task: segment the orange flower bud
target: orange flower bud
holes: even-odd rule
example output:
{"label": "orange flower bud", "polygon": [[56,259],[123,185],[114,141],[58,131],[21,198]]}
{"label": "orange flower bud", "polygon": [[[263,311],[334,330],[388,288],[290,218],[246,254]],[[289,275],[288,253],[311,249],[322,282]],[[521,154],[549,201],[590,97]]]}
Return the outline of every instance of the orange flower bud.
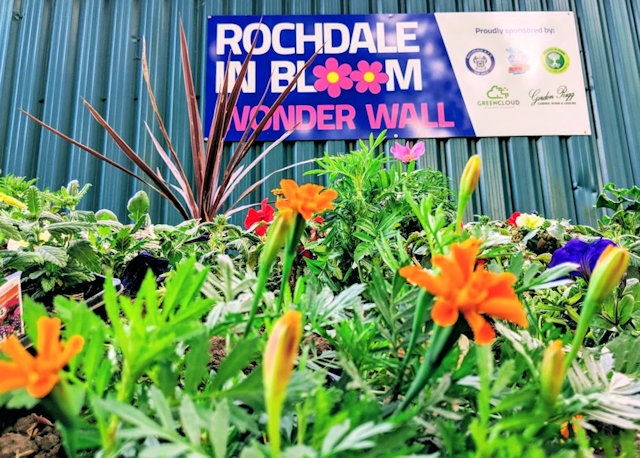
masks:
{"label": "orange flower bud", "polygon": [[280,449],[280,417],[288,383],[290,379],[298,352],[302,331],[302,314],[297,311],[287,311],[275,324],[269,337],[263,356],[263,382],[265,401],[268,420],[268,433],[273,455],[278,457]]}
{"label": "orange flower bud", "polygon": [[588,295],[591,295],[593,300],[598,301],[602,301],[611,293],[621,280],[623,275],[626,273],[630,257],[628,251],[622,248],[612,245],[608,245],[600,256],[593,271],[589,282],[588,291]]}
{"label": "orange flower bud", "polygon": [[564,372],[563,368],[564,358],[564,354],[561,340],[554,340],[549,345],[544,352],[540,376],[541,384],[541,392],[543,400],[548,407],[553,405],[560,391],[564,378]]}

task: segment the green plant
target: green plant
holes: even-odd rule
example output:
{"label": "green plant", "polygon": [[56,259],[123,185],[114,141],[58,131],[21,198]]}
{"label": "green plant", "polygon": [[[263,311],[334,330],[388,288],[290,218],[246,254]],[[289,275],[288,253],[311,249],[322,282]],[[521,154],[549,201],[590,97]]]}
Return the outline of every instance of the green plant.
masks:
{"label": "green plant", "polygon": [[256,44],[257,34],[233,84],[229,84],[231,76],[226,72],[215,105],[215,110],[206,141],[201,121],[188,53],[188,47],[183,27],[180,21],[181,61],[188,109],[191,156],[195,176],[188,177],[169,136],[157,105],[151,85],[144,41],[142,55],[142,71],[150,100],[166,149],[147,127],[157,152],[175,182],[171,182],[164,177],[162,171],[156,170],[142,159],[110,125],[88,101],[84,101],[91,114],[104,129],[128,159],[145,174],[148,180],[99,152],[71,138],[28,113],[24,112],[33,121],[88,153],[104,161],[144,183],[170,202],[183,218],[210,221],[224,209],[226,215],[232,214],[235,205],[269,177],[265,177],[246,188],[234,202],[230,202],[232,193],[246,175],[264,159],[266,155],[291,134],[293,128],[259,154],[249,165],[243,167],[242,162],[255,145],[260,134],[270,121],[273,114],[296,85],[299,78],[315,58],[316,53],[302,66],[259,122],[255,119],[260,110],[256,109],[253,117],[249,120],[246,130],[225,164],[225,137],[232,119],[232,113],[240,94],[242,85]]}
{"label": "green plant", "polygon": [[600,194],[598,195],[595,206],[603,209],[610,210],[612,213],[608,215],[604,215],[599,222],[600,229],[607,227],[610,231],[612,226],[617,226],[619,231],[624,234],[640,236],[640,187],[634,185],[633,187],[628,189],[616,187],[614,183],[608,183],[604,187]]}
{"label": "green plant", "polygon": [[332,156],[326,155],[317,161],[318,168],[307,173],[326,176],[329,186],[338,191],[338,197],[334,203],[334,211],[328,212],[321,230],[327,236],[322,240],[321,249],[313,251],[317,258],[306,262],[314,274],[320,274],[338,290],[345,286],[358,282],[367,283],[373,270],[386,264],[380,254],[386,252],[401,253],[418,242],[421,227],[408,202],[409,196],[417,201],[430,197],[434,208],[441,205],[447,218],[453,220],[455,212],[448,178],[438,171],[427,169],[415,169],[415,161],[410,162],[405,171],[401,162],[395,160],[389,165],[390,159],[382,152],[377,152],[384,140],[385,131],[376,138],[370,136],[368,144],[363,141],[359,142],[360,149],[345,155]]}
{"label": "green plant", "polygon": [[75,180],[56,192],[40,191],[34,184],[25,189],[22,196],[26,206],[25,210],[3,215],[0,219],[0,233],[4,241],[4,248],[0,253],[0,268],[4,275],[16,271],[21,271],[22,291],[36,299],[50,298],[56,291],[73,289],[73,286],[94,280],[94,273],[101,272],[101,260],[96,249],[83,234],[95,231],[96,222],[92,212],[75,211],[75,207],[88,190],[89,184],[81,188]]}

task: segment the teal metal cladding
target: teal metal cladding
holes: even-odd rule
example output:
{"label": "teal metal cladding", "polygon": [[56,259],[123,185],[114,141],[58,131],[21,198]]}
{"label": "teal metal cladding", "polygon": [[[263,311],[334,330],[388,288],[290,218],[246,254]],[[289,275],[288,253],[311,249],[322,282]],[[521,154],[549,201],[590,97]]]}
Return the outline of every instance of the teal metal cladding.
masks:
{"label": "teal metal cladding", "polygon": [[[639,49],[640,1],[602,2],[595,0],[376,0],[280,0],[276,1],[216,0],[1,0],[0,9],[0,167],[3,173],[38,178],[39,186],[56,189],[75,179],[94,186],[83,204],[88,209],[110,208],[126,219],[126,202],[143,184],[38,127],[19,111],[23,109],[124,165],[130,165],[84,107],[83,98],[93,105],[141,156],[163,171],[145,127],[145,122],[159,135],[141,74],[142,40],[146,40],[152,85],[170,135],[180,157],[190,172],[190,147],[178,37],[179,17],[183,21],[188,39],[196,89],[204,90],[206,27],[206,15],[281,14],[422,13],[466,11],[575,11],[591,110],[592,136],[568,137],[532,137],[426,140],[427,152],[418,165],[440,170],[453,179],[454,187],[469,156],[479,152],[483,160],[483,175],[468,216],[484,214],[493,219],[504,219],[514,211],[536,211],[549,218],[565,218],[579,224],[594,224],[600,215],[594,208],[595,198],[604,184],[612,181],[621,188],[640,182],[640,106]],[[347,152],[357,146],[353,142],[337,141],[287,143],[271,153],[246,182],[252,182],[283,166],[323,155]],[[180,216],[161,198],[151,192],[153,222],[178,222]],[[256,202],[277,185],[280,175],[275,175],[245,203]],[[299,181],[310,180],[302,174],[311,164],[287,172]],[[200,94],[201,112],[204,97]]]}

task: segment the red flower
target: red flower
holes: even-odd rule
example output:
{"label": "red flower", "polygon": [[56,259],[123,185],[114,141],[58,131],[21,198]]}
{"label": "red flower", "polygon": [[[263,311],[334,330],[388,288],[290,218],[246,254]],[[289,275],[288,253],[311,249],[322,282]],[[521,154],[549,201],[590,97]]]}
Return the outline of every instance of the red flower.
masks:
{"label": "red flower", "polygon": [[507,223],[512,226],[515,227],[517,227],[516,219],[521,215],[521,212],[515,212],[507,219]]}
{"label": "red flower", "polygon": [[255,233],[260,236],[264,236],[267,230],[268,223],[273,222],[275,210],[267,203],[268,199],[266,198],[261,201],[261,210],[249,209],[244,222],[245,229],[249,229],[257,223],[261,223],[255,229]]}

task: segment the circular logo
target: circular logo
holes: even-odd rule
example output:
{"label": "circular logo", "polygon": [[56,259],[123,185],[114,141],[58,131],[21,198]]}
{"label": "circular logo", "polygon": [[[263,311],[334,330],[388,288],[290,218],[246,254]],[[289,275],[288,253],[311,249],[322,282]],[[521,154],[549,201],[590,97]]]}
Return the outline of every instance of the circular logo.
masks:
{"label": "circular logo", "polygon": [[552,47],[545,50],[542,55],[542,59],[543,65],[546,70],[551,73],[557,74],[562,73],[568,69],[570,61],[568,54],[563,50],[556,47]]}
{"label": "circular logo", "polygon": [[485,75],[491,72],[495,66],[495,59],[491,52],[482,48],[477,48],[468,52],[466,56],[466,64],[468,69],[472,72],[478,75]]}

